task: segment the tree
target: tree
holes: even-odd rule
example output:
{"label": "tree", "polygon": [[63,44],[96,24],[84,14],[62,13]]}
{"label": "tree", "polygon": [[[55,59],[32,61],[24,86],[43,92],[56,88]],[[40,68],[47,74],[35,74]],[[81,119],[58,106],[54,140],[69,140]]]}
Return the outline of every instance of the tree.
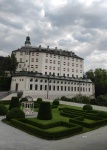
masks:
{"label": "tree", "polygon": [[95,93],[96,97],[100,95],[104,95],[107,94],[107,71],[104,69],[98,68],[94,70],[91,70],[87,71],[85,76],[90,79],[91,79],[91,80],[95,85]]}

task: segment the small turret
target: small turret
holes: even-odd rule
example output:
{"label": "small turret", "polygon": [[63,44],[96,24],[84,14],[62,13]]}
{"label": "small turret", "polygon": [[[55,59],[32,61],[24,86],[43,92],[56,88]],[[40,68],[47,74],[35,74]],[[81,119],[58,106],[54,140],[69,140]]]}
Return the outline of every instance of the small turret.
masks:
{"label": "small turret", "polygon": [[26,46],[30,46],[31,44],[29,34],[26,38],[25,45]]}

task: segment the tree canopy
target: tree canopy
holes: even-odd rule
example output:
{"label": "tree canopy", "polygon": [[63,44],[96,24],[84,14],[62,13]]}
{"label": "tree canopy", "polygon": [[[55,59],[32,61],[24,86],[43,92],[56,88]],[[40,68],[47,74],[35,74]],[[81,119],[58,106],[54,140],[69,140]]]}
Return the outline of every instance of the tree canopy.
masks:
{"label": "tree canopy", "polygon": [[92,79],[91,80],[95,85],[95,95],[96,97],[100,95],[106,95],[107,93],[107,70],[99,68],[98,68],[94,70],[92,70],[92,69],[86,72],[85,77],[90,78],[88,79]]}
{"label": "tree canopy", "polygon": [[3,75],[3,71],[11,71],[9,72],[14,73],[16,71],[18,64],[17,60],[14,54],[12,52],[11,56],[3,57],[1,57],[0,62],[0,70],[2,73]]}

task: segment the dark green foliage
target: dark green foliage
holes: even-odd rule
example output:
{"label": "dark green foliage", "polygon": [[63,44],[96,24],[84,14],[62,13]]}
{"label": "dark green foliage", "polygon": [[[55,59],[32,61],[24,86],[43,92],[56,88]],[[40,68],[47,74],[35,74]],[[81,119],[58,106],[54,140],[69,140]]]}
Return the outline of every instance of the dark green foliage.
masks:
{"label": "dark green foliage", "polygon": [[[76,125],[69,123],[61,121],[62,122],[58,122],[58,126],[62,126],[66,127],[66,129],[61,131],[54,131],[48,132],[50,131],[44,130],[43,129],[36,127],[38,126],[37,124],[35,125],[28,124],[23,122],[21,118],[21,120],[18,120],[12,119],[11,122],[13,125],[16,125],[14,126],[24,130],[24,131],[28,131],[27,132],[40,137],[47,139],[53,139],[51,140],[56,139],[60,139],[60,138],[72,135],[82,131],[83,129],[83,127],[79,125]],[[52,126],[55,127],[56,127],[56,123]]]}
{"label": "dark green foliage", "polygon": [[24,102],[29,100],[25,97],[23,97],[22,99],[21,97],[20,103],[23,102]]}
{"label": "dark green foliage", "polygon": [[4,101],[0,101],[0,103],[6,105],[10,105],[11,100],[10,102],[10,100],[6,100]]}
{"label": "dark green foliage", "polygon": [[0,77],[0,91],[9,91],[10,89],[11,82],[11,78],[9,77]]}
{"label": "dark green foliage", "polygon": [[23,93],[23,91],[18,91],[17,93],[17,97],[20,99],[22,97]]}
{"label": "dark green foliage", "polygon": [[41,102],[39,109],[37,118],[43,120],[51,120],[52,118],[52,114],[51,109],[50,102]]}
{"label": "dark green foliage", "polygon": [[19,109],[20,105],[19,102],[19,98],[17,97],[12,97],[11,100],[10,104],[9,109],[10,110],[16,107],[18,107]]}
{"label": "dark green foliage", "polygon": [[23,111],[19,108],[14,108],[8,112],[6,116],[6,118],[9,122],[11,119],[18,118],[25,118],[25,115]]}
{"label": "dark green foliage", "polygon": [[42,102],[42,98],[37,98],[37,102]]}
{"label": "dark green foliage", "polygon": [[53,105],[57,105],[58,106],[59,105],[59,101],[60,100],[56,99],[53,101]]}
{"label": "dark green foliage", "polygon": [[97,116],[100,117],[102,117],[107,118],[107,112],[101,111],[99,112],[98,112]]}
{"label": "dark green foliage", "polygon": [[93,109],[91,105],[87,104],[83,106],[83,110],[92,110]]}
{"label": "dark green foliage", "polygon": [[107,106],[107,96],[105,95],[101,95],[97,97],[97,104],[101,106]]}
{"label": "dark green foliage", "polygon": [[8,111],[6,106],[2,104],[0,104],[0,115],[6,115],[7,111]]}

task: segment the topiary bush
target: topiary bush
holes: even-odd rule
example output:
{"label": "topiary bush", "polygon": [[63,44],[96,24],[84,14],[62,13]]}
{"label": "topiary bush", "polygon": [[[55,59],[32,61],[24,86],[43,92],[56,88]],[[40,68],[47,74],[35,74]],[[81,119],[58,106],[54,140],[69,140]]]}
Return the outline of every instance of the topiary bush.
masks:
{"label": "topiary bush", "polygon": [[25,115],[23,111],[19,108],[13,108],[13,109],[9,111],[6,115],[6,118],[9,122],[11,119],[18,118],[25,118]]}
{"label": "topiary bush", "polygon": [[22,99],[21,97],[20,103],[23,102],[24,102],[29,100],[25,97],[23,97]]}
{"label": "topiary bush", "polygon": [[93,109],[91,105],[89,104],[87,104],[83,106],[83,110],[92,110]]}
{"label": "topiary bush", "polygon": [[107,118],[107,112],[101,111],[99,112],[98,112],[97,116],[100,117],[102,117]]}
{"label": "topiary bush", "polygon": [[17,97],[12,97],[11,100],[9,107],[9,110],[14,109],[12,108],[18,107],[19,108],[20,106],[19,102],[19,98]]}
{"label": "topiary bush", "polygon": [[41,102],[39,109],[37,118],[41,120],[51,120],[52,118],[52,113],[51,109],[50,102]]}
{"label": "topiary bush", "polygon": [[37,102],[42,102],[42,98],[37,98]]}
{"label": "topiary bush", "polygon": [[56,99],[53,101],[53,105],[57,105],[58,106],[59,105],[59,101],[60,100]]}
{"label": "topiary bush", "polygon": [[6,115],[6,114],[8,110],[6,106],[2,104],[0,104],[0,115]]}

